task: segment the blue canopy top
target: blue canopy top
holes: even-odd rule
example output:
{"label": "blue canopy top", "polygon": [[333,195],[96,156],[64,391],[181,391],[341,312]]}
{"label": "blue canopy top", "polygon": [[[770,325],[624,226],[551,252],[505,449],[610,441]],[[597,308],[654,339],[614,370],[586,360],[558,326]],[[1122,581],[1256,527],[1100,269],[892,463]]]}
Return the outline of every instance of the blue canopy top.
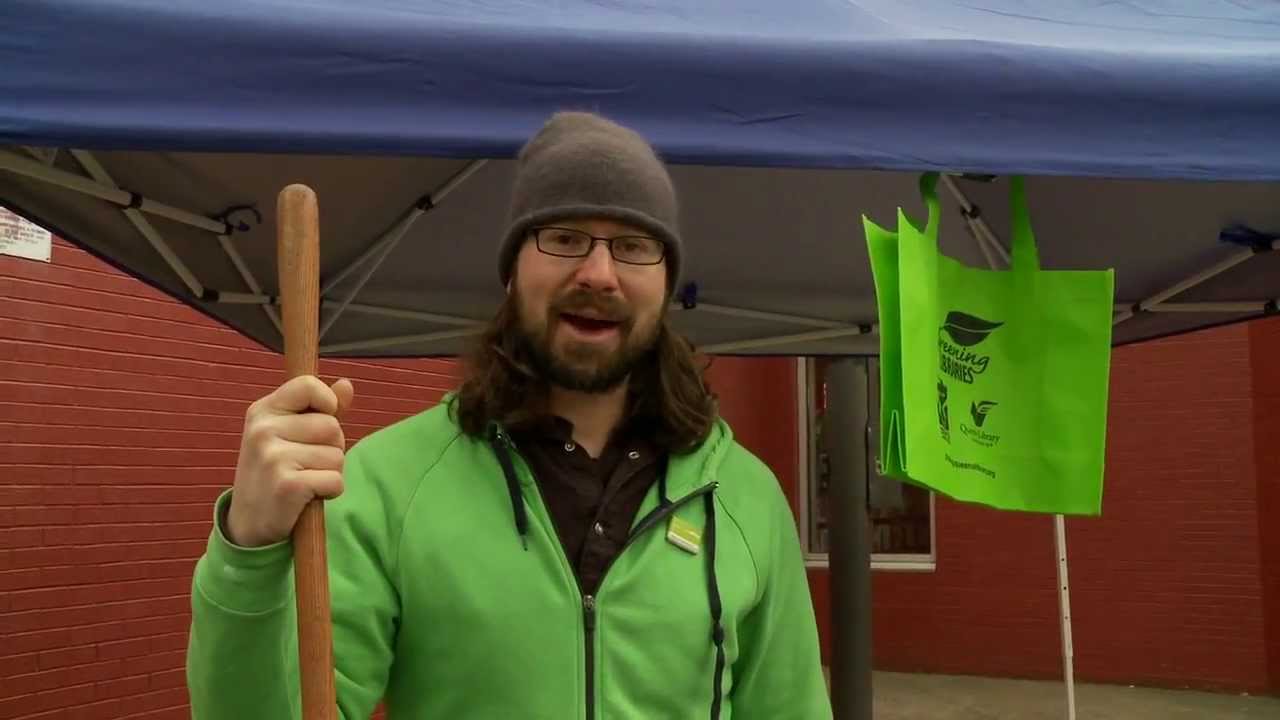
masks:
{"label": "blue canopy top", "polygon": [[1156,178],[1267,180],[1280,178],[1280,4],[1270,2],[1033,0],[541,0],[231,0],[177,3],[170,0],[7,0],[0,13],[0,144],[117,149],[507,157],[555,109],[582,108],[606,113],[638,128],[674,163],[861,168]]}

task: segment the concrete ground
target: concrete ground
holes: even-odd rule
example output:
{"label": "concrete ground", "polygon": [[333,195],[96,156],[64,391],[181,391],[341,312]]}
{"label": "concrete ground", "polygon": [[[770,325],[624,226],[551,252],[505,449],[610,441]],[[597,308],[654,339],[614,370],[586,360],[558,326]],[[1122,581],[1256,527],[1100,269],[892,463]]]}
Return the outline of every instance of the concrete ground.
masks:
{"label": "concrete ground", "polygon": [[[874,720],[1062,720],[1066,717],[1066,693],[1063,683],[952,676],[888,673],[877,672],[874,677]],[[1280,698],[1076,683],[1076,716],[1080,720],[1280,720]]]}

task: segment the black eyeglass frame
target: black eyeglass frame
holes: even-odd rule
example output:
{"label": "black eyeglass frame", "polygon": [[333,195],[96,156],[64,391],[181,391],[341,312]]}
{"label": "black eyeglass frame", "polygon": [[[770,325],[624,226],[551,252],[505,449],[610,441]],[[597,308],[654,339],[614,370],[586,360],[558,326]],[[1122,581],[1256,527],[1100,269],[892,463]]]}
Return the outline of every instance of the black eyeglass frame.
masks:
{"label": "black eyeglass frame", "polygon": [[[610,237],[595,236],[579,229],[559,226],[537,226],[529,229],[529,236],[534,240],[535,246],[540,252],[554,257],[569,258],[580,258],[587,257],[593,250],[597,242],[601,242],[605,244],[614,260],[626,264],[636,266],[649,266],[661,264],[666,256],[667,244],[660,239],[649,235],[641,235],[633,234]],[[582,253],[568,254],[549,250],[542,245],[542,232],[551,230],[571,233],[589,238],[591,241]],[[614,250],[614,242],[621,240],[635,240],[637,239],[656,242],[659,248],[659,253],[657,259],[651,262],[637,262],[619,257]]]}

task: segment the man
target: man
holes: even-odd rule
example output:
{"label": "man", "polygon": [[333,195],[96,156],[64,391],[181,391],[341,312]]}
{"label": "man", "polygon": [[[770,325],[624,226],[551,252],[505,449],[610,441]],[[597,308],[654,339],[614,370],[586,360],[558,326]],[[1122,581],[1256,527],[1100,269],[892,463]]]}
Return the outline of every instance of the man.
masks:
{"label": "man", "polygon": [[247,417],[234,486],[218,500],[215,527],[195,573],[188,673],[193,717],[212,720],[297,718],[298,672],[289,532],[305,504],[314,496],[325,497],[338,703],[344,719],[365,719],[383,698],[393,719],[828,718],[831,713],[821,672],[816,626],[793,518],[773,473],[734,441],[699,373],[690,346],[669,327],[665,313],[680,276],[682,250],[675,193],[665,167],[639,135],[593,114],[565,113],[553,117],[522,151],[498,264],[507,299],[469,358],[464,383],[444,404],[369,435],[347,453],[337,416],[352,403],[353,389],[344,379],[328,387],[315,378],[296,378],[252,405]]}

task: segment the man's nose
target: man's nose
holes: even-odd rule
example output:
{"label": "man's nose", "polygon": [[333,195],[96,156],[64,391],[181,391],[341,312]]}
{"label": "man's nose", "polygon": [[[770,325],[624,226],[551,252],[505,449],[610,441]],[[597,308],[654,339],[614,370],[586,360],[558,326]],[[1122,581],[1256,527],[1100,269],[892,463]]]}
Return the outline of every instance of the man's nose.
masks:
{"label": "man's nose", "polygon": [[615,263],[607,243],[596,241],[589,253],[581,262],[575,274],[575,281],[579,286],[591,288],[598,291],[612,291],[617,289],[618,282]]}

